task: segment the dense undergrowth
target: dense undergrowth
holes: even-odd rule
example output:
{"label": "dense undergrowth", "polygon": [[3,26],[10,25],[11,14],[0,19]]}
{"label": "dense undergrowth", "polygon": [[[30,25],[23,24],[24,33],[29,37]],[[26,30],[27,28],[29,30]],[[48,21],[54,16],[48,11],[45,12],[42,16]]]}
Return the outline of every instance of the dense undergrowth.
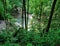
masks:
{"label": "dense undergrowth", "polygon": [[[39,1],[35,0],[30,0],[28,3],[28,0],[26,0],[26,6],[29,2],[29,13],[31,13],[35,15],[34,17],[33,15],[33,19],[31,23],[31,28],[28,28],[31,30],[28,31],[24,29],[19,28],[21,29],[15,29],[17,28],[14,24],[14,20],[15,22],[14,16],[12,14],[13,11],[15,12],[13,13],[17,13],[17,11],[14,11],[15,10],[13,9],[18,9],[14,7],[16,6],[19,7],[22,9],[22,4],[23,6],[22,0],[16,0],[18,1],[14,0],[6,0],[6,4],[5,5],[3,0],[0,0],[0,21],[2,18],[9,21],[11,27],[14,27],[12,29],[8,29],[0,31],[0,46],[60,46],[60,12],[59,14],[60,10],[60,6],[59,8],[60,4],[60,0],[58,0],[56,7],[55,12],[52,19],[51,27],[48,33],[43,33],[43,31],[42,30],[46,28],[48,22],[49,16],[51,10],[52,2],[54,1],[50,0],[37,0]],[[4,11],[8,11],[7,12],[5,15]],[[12,19],[13,19],[14,19],[13,21]],[[13,24],[11,24],[12,22]]]}
{"label": "dense undergrowth", "polygon": [[17,32],[17,36],[16,34],[14,38],[13,36],[14,32],[8,31],[4,31],[0,32],[0,46],[60,46],[60,30],[49,30],[51,31],[47,33],[49,34],[43,33],[37,33],[31,30],[31,31],[22,30],[20,29],[18,33]]}

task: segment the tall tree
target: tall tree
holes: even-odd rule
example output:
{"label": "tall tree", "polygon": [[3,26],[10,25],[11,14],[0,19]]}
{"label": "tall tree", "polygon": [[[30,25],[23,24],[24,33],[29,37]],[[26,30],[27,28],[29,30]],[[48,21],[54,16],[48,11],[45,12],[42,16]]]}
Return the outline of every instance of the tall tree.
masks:
{"label": "tall tree", "polygon": [[29,0],[27,0],[27,27],[28,29],[28,25],[29,13]]}
{"label": "tall tree", "polygon": [[[27,31],[27,25],[26,14],[26,0],[23,0],[23,11],[22,18],[25,17],[25,28]],[[24,17],[23,15],[24,13]]]}
{"label": "tall tree", "polygon": [[[22,7],[22,28],[24,28],[24,21],[23,10],[23,5]],[[22,2],[23,4],[23,1]]]}
{"label": "tall tree", "polygon": [[47,29],[46,27],[46,32],[48,32],[51,24],[52,18],[54,11],[57,0],[54,0],[53,3],[51,10],[50,15],[48,22]]}

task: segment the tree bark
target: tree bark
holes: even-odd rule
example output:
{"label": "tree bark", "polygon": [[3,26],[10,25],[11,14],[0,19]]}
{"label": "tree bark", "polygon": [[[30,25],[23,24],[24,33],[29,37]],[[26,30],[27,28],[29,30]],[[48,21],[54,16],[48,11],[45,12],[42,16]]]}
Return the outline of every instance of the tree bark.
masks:
{"label": "tree bark", "polygon": [[29,0],[27,2],[27,28],[28,30],[28,25],[29,13]]}
{"label": "tree bark", "polygon": [[27,18],[26,13],[26,0],[23,0],[23,8],[25,19],[25,28],[27,31],[27,19],[26,16]]}
{"label": "tree bark", "polygon": [[49,29],[51,24],[52,18],[54,11],[57,0],[54,0],[51,10],[50,15],[48,22],[47,29],[46,27],[46,32],[49,32]]}

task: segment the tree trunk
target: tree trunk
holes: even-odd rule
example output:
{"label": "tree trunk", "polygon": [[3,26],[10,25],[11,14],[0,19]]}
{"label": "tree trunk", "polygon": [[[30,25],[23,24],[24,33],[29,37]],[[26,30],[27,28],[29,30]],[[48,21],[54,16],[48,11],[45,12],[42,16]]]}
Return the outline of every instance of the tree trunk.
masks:
{"label": "tree trunk", "polygon": [[25,28],[27,31],[27,19],[26,16],[27,18],[26,13],[26,0],[23,0],[23,8],[25,19]]}
{"label": "tree trunk", "polygon": [[50,17],[48,21],[48,26],[47,24],[46,32],[49,32],[49,29],[51,24],[52,18],[54,11],[57,0],[54,0],[51,10]]}
{"label": "tree trunk", "polygon": [[27,28],[28,30],[28,25],[29,13],[29,0],[27,2]]}

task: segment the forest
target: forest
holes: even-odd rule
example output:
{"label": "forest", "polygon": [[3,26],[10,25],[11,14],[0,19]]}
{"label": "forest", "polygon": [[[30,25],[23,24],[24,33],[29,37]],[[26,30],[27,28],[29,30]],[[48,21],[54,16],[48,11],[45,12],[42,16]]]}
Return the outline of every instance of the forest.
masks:
{"label": "forest", "polygon": [[0,0],[0,46],[60,46],[60,0]]}

